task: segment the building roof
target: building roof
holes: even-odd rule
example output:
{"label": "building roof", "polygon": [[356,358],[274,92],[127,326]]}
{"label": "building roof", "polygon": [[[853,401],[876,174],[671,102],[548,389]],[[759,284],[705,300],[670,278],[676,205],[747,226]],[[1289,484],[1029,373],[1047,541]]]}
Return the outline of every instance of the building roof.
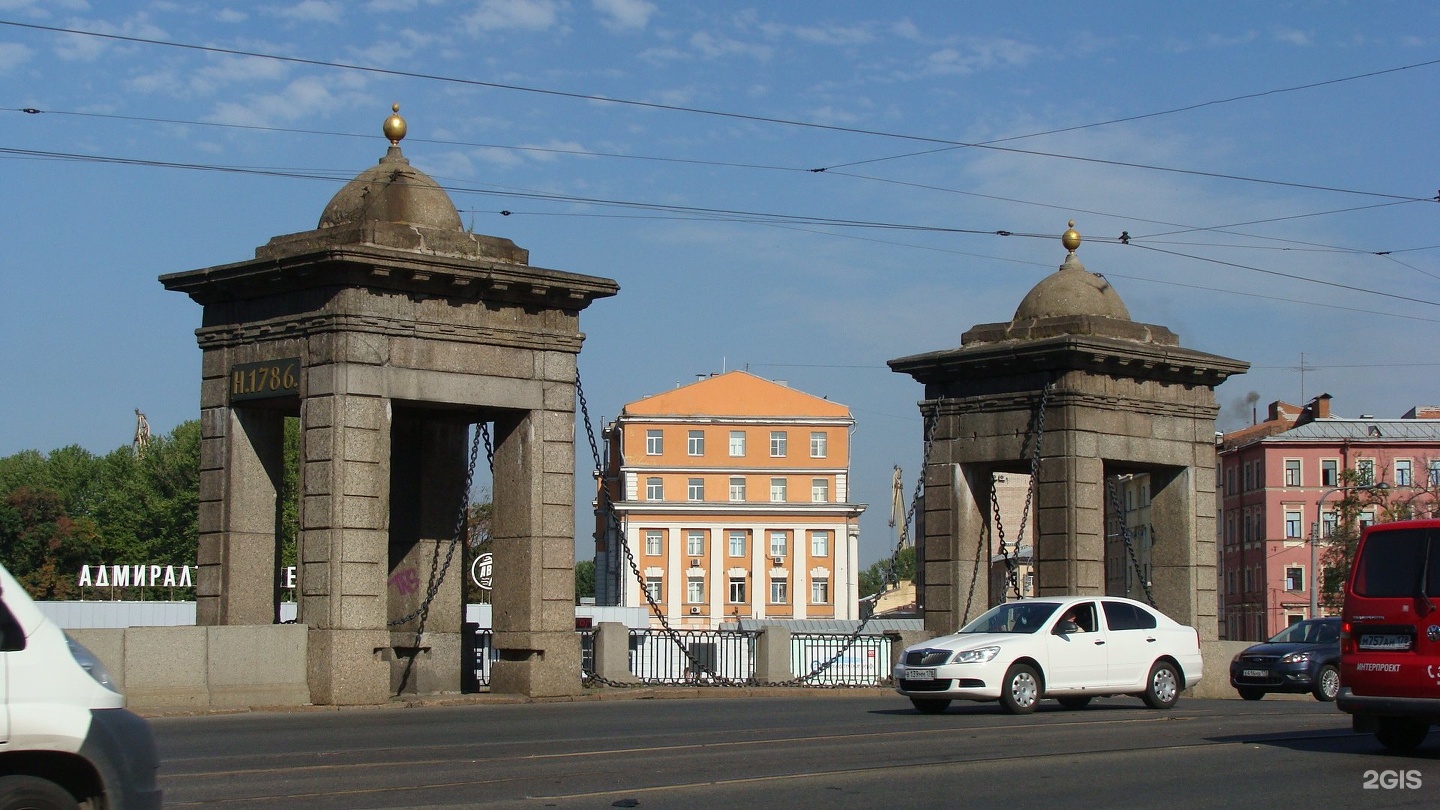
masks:
{"label": "building roof", "polygon": [[851,418],[848,407],[742,371],[737,370],[714,375],[667,392],[640,399],[624,406],[622,417],[662,416],[671,417],[743,417],[756,418],[773,417],[792,418],[796,417]]}
{"label": "building roof", "polygon": [[1316,420],[1260,440],[1266,442],[1304,442],[1345,440],[1359,442],[1440,441],[1440,420],[1420,419],[1352,419],[1331,418]]}

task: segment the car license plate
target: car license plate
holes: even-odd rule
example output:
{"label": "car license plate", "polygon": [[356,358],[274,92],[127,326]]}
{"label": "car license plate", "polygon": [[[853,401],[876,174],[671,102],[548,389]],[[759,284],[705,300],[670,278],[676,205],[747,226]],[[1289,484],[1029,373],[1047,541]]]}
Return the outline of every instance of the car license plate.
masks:
{"label": "car license plate", "polygon": [[1359,649],[1374,650],[1393,650],[1400,651],[1409,650],[1411,646],[1411,638],[1405,634],[1362,634],[1358,645]]}
{"label": "car license plate", "polygon": [[1249,678],[1264,678],[1269,677],[1269,672],[1265,670],[1252,670],[1242,670],[1242,677]]}
{"label": "car license plate", "polygon": [[908,669],[905,674],[906,680],[929,681],[936,680],[936,669],[932,668],[926,668],[924,669]]}

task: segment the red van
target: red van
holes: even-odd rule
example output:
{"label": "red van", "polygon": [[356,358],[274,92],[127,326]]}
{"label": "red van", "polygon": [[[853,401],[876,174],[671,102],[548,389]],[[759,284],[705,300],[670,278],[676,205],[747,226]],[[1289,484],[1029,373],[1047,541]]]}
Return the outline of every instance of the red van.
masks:
{"label": "red van", "polygon": [[1412,751],[1424,741],[1431,724],[1440,723],[1440,520],[1428,519],[1370,525],[1362,532],[1345,596],[1341,632],[1341,687],[1337,701],[1339,707],[1352,715],[1354,730],[1374,733],[1383,746],[1396,751]]}

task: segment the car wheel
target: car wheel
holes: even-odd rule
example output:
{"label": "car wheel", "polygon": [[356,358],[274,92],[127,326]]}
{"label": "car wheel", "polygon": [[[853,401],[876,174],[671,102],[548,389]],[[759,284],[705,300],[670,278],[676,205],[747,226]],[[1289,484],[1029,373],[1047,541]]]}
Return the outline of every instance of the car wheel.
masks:
{"label": "car wheel", "polygon": [[918,698],[912,697],[910,699],[915,709],[924,714],[939,714],[944,712],[952,701],[948,699]]}
{"label": "car wheel", "polygon": [[1041,697],[1042,692],[1040,679],[1036,671],[1027,664],[1015,664],[1009,668],[1002,683],[1000,702],[1006,712],[1012,714],[1024,714],[1033,712]]}
{"label": "car wheel", "polygon": [[1264,690],[1252,687],[1237,687],[1237,690],[1242,699],[1249,701],[1257,701],[1262,699],[1266,693]]}
{"label": "car wheel", "polygon": [[1075,696],[1071,697],[1065,697],[1057,698],[1057,702],[1064,708],[1068,710],[1077,710],[1085,708],[1092,700],[1092,696]]}
{"label": "car wheel", "polygon": [[0,810],[76,810],[78,805],[74,797],[60,786],[48,780],[29,776],[12,775],[0,778]]}
{"label": "car wheel", "polygon": [[1329,702],[1336,700],[1340,686],[1340,679],[1338,670],[1334,665],[1326,664],[1321,667],[1316,677],[1312,693],[1318,701]]}
{"label": "car wheel", "polygon": [[1159,661],[1152,666],[1147,681],[1147,687],[1141,696],[1146,705],[1153,709],[1171,709],[1178,700],[1180,689],[1180,677],[1174,665],[1164,661]]}
{"label": "car wheel", "polygon": [[1428,722],[1399,717],[1379,717],[1375,735],[1378,741],[1389,750],[1402,753],[1413,751],[1421,745],[1428,734],[1429,726]]}

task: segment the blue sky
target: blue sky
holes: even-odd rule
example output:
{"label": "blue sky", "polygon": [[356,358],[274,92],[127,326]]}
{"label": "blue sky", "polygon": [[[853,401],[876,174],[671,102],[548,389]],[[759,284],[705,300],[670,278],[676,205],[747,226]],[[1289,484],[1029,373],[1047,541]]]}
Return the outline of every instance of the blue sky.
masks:
{"label": "blue sky", "polygon": [[1171,327],[1187,347],[1250,361],[1254,369],[1219,388],[1225,429],[1248,422],[1247,399],[1299,401],[1328,391],[1336,414],[1398,416],[1413,405],[1440,403],[1433,349],[1440,331],[1440,235],[1434,227],[1440,190],[1440,8],[1429,2],[1032,3],[920,2],[661,3],[630,0],[396,0],[251,3],[0,0],[0,175],[5,186],[0,285],[0,454],[78,444],[100,453],[129,442],[138,407],[162,433],[198,414],[198,305],[159,286],[158,275],[247,259],[272,236],[311,229],[338,186],[384,154],[380,125],[395,101],[410,125],[404,154],[449,189],[467,225],[529,248],[533,265],[615,278],[622,291],[583,312],[582,374],[596,422],[631,401],[723,369],[742,368],[850,406],[854,415],[854,498],[872,505],[862,523],[862,563],[885,554],[891,466],[902,465],[910,489],[921,456],[920,385],[887,369],[886,359],[956,346],[971,325],[1009,320],[1024,293],[1065,258],[1058,237],[1072,217],[1086,240],[1079,258],[1112,282],[1136,320]]}

